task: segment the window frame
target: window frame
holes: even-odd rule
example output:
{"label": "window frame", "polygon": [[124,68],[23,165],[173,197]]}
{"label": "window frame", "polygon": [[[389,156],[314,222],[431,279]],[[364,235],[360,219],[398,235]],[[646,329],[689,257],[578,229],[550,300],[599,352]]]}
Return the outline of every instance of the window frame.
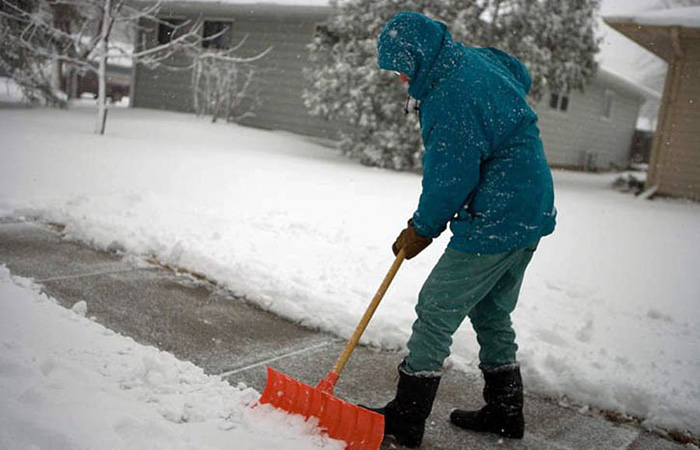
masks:
{"label": "window frame", "polygon": [[[187,18],[172,17],[167,18],[158,18],[156,30],[156,43],[158,46],[170,44],[176,36],[175,35],[178,28],[187,22]],[[163,31],[168,24],[171,32],[167,35],[168,39],[164,41],[163,39],[162,39],[164,35]]]}
{"label": "window frame", "polygon": [[558,110],[559,100],[559,94],[557,93],[552,92],[551,94],[550,92],[549,106],[551,109]]}
{"label": "window frame", "polygon": [[[202,26],[202,48],[210,51],[225,50],[231,49],[233,44],[233,20],[228,20],[216,18],[217,19],[204,19]],[[207,24],[223,24],[227,29],[222,28],[217,30],[210,34],[207,34]],[[208,37],[218,35],[216,34],[222,33],[215,39],[211,39],[207,40]],[[218,41],[223,38],[227,41],[223,45]]]}
{"label": "window frame", "polygon": [[568,111],[570,101],[570,97],[567,95],[561,95],[560,98],[559,111],[565,113],[569,112]]}
{"label": "window frame", "polygon": [[550,96],[548,104],[549,108],[560,113],[567,113],[571,102],[569,94],[563,94],[554,92],[550,92]]}

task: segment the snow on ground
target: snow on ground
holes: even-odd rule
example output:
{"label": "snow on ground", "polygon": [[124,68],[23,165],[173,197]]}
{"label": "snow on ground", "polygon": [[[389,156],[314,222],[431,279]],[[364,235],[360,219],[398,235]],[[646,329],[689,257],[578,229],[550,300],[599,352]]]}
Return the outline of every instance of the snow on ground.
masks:
{"label": "snow on ground", "polygon": [[186,449],[254,449],[268,448],[298,450],[320,448],[341,450],[341,443],[320,436],[311,423],[305,423],[301,417],[284,414],[268,406],[249,407],[260,396],[257,392],[242,385],[235,389],[219,378],[205,375],[200,368],[151,347],[142,346],[131,339],[118,335],[85,317],[90,300],[76,304],[72,311],[61,307],[53,300],[40,293],[30,280],[11,277],[5,266],[0,266],[0,416],[0,448],[5,450],[24,449],[161,449],[165,450]]}
{"label": "snow on ground", "polygon": [[23,96],[19,85],[10,78],[4,77],[0,77],[0,103],[6,102],[11,103],[19,103],[23,101]]}
{"label": "snow on ground", "polygon": [[[420,176],[362,167],[329,150],[295,136],[209,122],[189,115],[117,108],[110,113],[106,137],[92,135],[93,110],[56,111],[39,109],[0,111],[0,215],[24,215],[67,224],[66,235],[102,248],[140,255],[155,255],[165,262],[201,272],[274,313],[348,337],[394,258],[389,247],[415,208],[420,189]],[[559,224],[554,236],[543,239],[527,274],[519,307],[514,317],[526,385],[531,391],[642,417],[650,427],[680,428],[700,433],[700,291],[700,205],[676,201],[642,201],[609,189],[614,176],[555,172]],[[409,335],[417,292],[447,244],[448,232],[418,257],[404,264],[366,334],[363,341],[388,348],[403,348]],[[449,364],[468,371],[476,370],[478,348],[468,323],[457,334]]]}

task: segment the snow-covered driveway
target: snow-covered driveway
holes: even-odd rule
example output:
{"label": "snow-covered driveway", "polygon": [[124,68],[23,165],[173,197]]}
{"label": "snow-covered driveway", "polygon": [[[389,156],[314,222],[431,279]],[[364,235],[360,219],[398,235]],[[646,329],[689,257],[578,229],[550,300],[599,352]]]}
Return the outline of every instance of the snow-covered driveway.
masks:
{"label": "snow-covered driveway", "polygon": [[[105,137],[92,136],[92,110],[55,111],[41,110],[0,110],[0,213],[6,215],[29,215],[66,224],[68,235],[100,247],[157,257],[166,262],[204,273],[238,293],[280,315],[347,337],[391,262],[390,244],[413,212],[420,189],[420,176],[361,167],[332,151],[295,136],[226,125],[214,125],[187,115],[141,110],[116,109],[111,112]],[[554,235],[543,240],[526,277],[520,304],[514,318],[527,386],[530,390],[643,417],[650,426],[678,427],[700,433],[700,281],[700,205],[674,201],[643,201],[609,190],[611,176],[555,172],[559,225]],[[390,348],[402,347],[409,334],[417,291],[447,243],[447,235],[403,267],[367,333],[364,341]],[[451,363],[466,370],[476,370],[477,346],[467,323],[455,338]]]}

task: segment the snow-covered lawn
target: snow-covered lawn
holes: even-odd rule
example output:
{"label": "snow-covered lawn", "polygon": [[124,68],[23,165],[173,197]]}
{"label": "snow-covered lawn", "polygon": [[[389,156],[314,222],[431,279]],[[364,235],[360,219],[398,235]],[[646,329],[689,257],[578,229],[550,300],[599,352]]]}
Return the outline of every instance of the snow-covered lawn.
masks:
{"label": "snow-covered lawn", "polygon": [[0,77],[0,102],[17,103],[21,103],[23,99],[22,93],[20,87],[10,78]]}
{"label": "snow-covered lawn", "polygon": [[[165,262],[201,272],[269,310],[302,323],[348,337],[393,259],[389,246],[414,210],[420,190],[420,176],[363,167],[300,137],[199,120],[189,115],[141,110],[111,110],[105,137],[92,136],[93,110],[62,111],[38,110],[0,110],[0,215],[23,215],[65,223],[67,236],[93,245],[139,255],[154,255]],[[520,304],[514,317],[526,385],[530,391],[567,398],[574,402],[644,417],[648,426],[678,428],[700,433],[700,259],[700,205],[676,201],[642,201],[609,189],[613,176],[555,172],[559,224],[553,236],[543,239],[526,277]],[[404,264],[363,341],[388,348],[402,348],[409,335],[418,290],[447,243],[448,232],[418,257]],[[478,349],[470,326],[466,322],[455,338],[450,364],[465,370],[476,371]]]}
{"label": "snow-covered lawn", "polygon": [[12,277],[4,266],[0,266],[0,397],[0,448],[7,450],[34,449],[101,449],[144,450],[265,449],[307,450],[313,448],[340,450],[344,445],[321,436],[312,423],[305,423],[301,417],[288,415],[267,406],[250,407],[259,397],[257,392],[242,385],[235,388],[218,378],[205,375],[200,368],[151,347],[145,347],[86,318],[86,302],[78,302],[71,311],[58,306],[53,300],[40,293],[30,280]]}

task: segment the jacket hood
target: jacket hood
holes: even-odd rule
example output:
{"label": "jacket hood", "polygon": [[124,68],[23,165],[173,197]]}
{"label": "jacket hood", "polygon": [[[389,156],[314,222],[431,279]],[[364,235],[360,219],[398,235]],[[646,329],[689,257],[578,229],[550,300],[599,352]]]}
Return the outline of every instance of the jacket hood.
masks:
{"label": "jacket hood", "polygon": [[488,58],[494,60],[506,68],[513,78],[522,88],[526,95],[529,91],[532,83],[532,80],[525,65],[519,60],[499,49],[491,47],[486,48],[480,48],[479,51]]}
{"label": "jacket hood", "polygon": [[446,25],[415,12],[401,12],[390,19],[381,32],[378,39],[378,64],[381,69],[400,72],[410,77],[409,88],[409,95],[419,100],[423,100],[438,79],[445,74],[449,68],[445,60],[449,60],[454,67],[455,58],[449,58],[448,55],[456,56],[457,50]]}
{"label": "jacket hood", "polygon": [[[454,42],[446,25],[417,12],[400,12],[390,19],[383,28],[378,38],[378,64],[381,69],[400,72],[410,77],[409,93],[414,99],[423,100],[434,86],[457,64],[458,60],[463,54],[460,50],[460,44]],[[470,47],[466,58],[473,58],[476,54],[469,52],[473,50],[504,70],[502,75],[514,82],[527,94],[530,89],[532,81],[527,69],[523,63],[505,52],[495,48],[478,48]]]}

